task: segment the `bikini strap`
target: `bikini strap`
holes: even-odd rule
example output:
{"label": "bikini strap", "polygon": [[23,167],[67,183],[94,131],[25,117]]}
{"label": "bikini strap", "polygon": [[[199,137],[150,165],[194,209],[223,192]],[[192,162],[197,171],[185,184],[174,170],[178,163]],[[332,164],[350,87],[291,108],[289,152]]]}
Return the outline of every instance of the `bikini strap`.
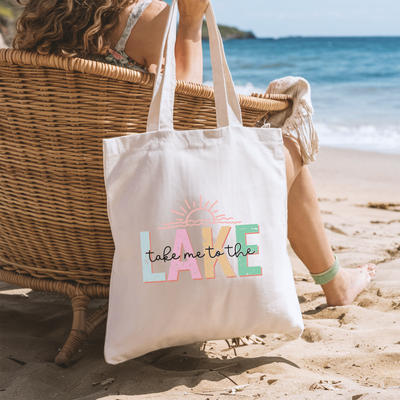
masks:
{"label": "bikini strap", "polygon": [[133,28],[147,7],[151,4],[153,0],[145,0],[135,5],[128,19],[127,24],[121,37],[115,47],[114,50],[120,53],[125,51],[126,43],[130,35]]}

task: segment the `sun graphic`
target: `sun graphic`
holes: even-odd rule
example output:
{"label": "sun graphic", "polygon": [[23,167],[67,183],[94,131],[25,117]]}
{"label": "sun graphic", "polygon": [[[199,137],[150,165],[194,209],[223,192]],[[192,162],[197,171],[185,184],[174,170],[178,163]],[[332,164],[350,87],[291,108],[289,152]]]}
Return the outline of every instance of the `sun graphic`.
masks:
{"label": "sun graphic", "polygon": [[170,211],[181,217],[176,217],[175,222],[165,223],[163,227],[159,227],[158,229],[171,229],[181,227],[196,226],[220,223],[231,224],[237,224],[242,222],[240,221],[233,221],[233,217],[226,217],[225,214],[217,214],[219,210],[215,210],[218,200],[209,205],[211,201],[207,201],[203,207],[202,202],[202,198],[200,194],[198,204],[194,201],[189,203],[185,198],[184,205],[179,207],[179,211],[172,210]]}

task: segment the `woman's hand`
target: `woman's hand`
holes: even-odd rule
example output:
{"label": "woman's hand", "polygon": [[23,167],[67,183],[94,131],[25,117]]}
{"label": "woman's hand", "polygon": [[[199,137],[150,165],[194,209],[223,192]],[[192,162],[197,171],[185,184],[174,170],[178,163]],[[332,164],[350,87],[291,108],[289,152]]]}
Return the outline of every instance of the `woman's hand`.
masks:
{"label": "woman's hand", "polygon": [[210,0],[178,0],[178,7],[180,15],[179,20],[179,25],[175,50],[176,58],[176,73],[177,79],[197,83],[202,83],[203,69],[202,44],[201,40],[202,32],[202,21]]}

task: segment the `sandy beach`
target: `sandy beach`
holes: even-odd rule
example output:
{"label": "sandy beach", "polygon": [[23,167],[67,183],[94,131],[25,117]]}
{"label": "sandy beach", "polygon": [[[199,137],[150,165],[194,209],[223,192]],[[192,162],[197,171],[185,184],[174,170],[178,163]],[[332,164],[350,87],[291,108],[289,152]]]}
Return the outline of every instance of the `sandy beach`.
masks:
{"label": "sandy beach", "polygon": [[[349,400],[400,399],[400,156],[339,149],[323,148],[310,168],[316,184],[322,216],[333,248],[343,267],[356,268],[360,263],[374,262],[379,265],[376,278],[351,306],[327,307],[320,287],[314,284],[306,268],[289,248],[297,292],[306,328],[300,340],[294,340],[282,335],[266,335],[263,344],[242,345],[234,349],[229,347],[225,341],[214,341],[161,350],[116,366],[106,364],[103,355],[105,322],[96,330],[74,358],[68,370],[54,365],[54,357],[68,335],[72,319],[70,304],[67,298],[59,295],[32,291],[0,282],[1,318],[1,360],[0,399],[14,400],[77,399],[84,400],[107,399],[111,400],[148,399],[222,400],[235,399],[344,399]],[[104,300],[95,300],[90,307],[90,313],[103,304]]]}

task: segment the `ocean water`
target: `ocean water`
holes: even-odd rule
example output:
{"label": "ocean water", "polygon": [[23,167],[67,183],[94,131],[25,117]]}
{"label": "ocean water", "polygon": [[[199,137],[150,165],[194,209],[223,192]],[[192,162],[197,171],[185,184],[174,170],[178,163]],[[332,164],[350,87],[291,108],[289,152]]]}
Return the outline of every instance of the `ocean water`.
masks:
{"label": "ocean water", "polygon": [[[225,52],[237,92],[243,94],[264,93],[270,82],[278,78],[291,75],[304,77],[311,85],[312,100],[315,112],[314,122],[318,132],[321,145],[389,153],[400,154],[400,37],[334,37],[312,38],[294,37],[292,38],[239,40],[224,41]],[[204,41],[204,84],[212,84],[212,74],[209,56],[209,43]]]}

